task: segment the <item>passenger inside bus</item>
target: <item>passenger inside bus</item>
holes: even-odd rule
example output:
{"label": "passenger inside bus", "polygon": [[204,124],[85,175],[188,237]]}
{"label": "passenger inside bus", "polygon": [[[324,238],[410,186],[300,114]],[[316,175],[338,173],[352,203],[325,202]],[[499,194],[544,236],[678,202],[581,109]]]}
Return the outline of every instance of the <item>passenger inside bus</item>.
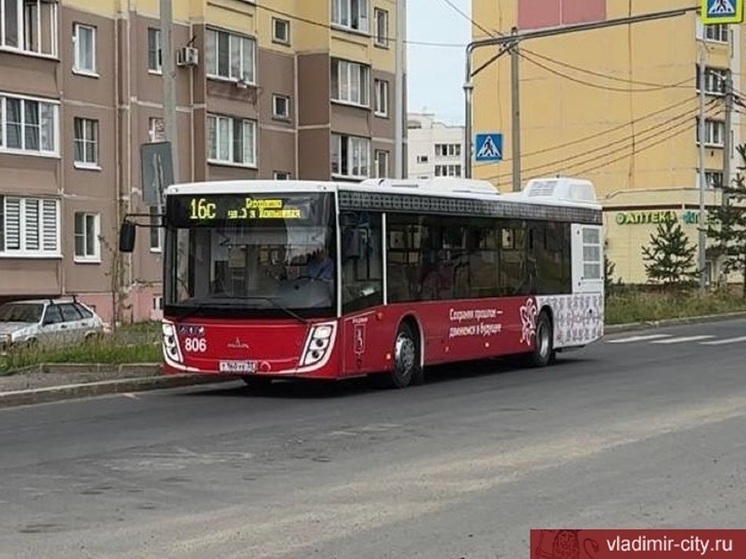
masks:
{"label": "passenger inside bus", "polygon": [[330,282],[334,281],[334,265],[333,261],[329,256],[324,246],[322,246],[312,254],[306,267],[306,275],[312,279],[317,280],[329,281]]}

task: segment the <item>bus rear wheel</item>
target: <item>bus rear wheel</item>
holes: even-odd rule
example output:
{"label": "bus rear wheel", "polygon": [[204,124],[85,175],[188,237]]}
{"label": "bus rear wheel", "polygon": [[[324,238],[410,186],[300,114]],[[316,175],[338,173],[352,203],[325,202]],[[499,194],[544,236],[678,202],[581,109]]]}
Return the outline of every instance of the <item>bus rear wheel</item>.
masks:
{"label": "bus rear wheel", "polygon": [[405,388],[411,385],[422,384],[424,376],[420,361],[420,345],[419,338],[409,323],[403,322],[399,327],[394,344],[394,363],[393,370],[379,377],[384,387],[395,388]]}
{"label": "bus rear wheel", "polygon": [[535,347],[533,352],[527,356],[528,364],[533,367],[545,367],[554,359],[553,336],[553,329],[552,322],[547,312],[542,311],[537,319],[535,335]]}

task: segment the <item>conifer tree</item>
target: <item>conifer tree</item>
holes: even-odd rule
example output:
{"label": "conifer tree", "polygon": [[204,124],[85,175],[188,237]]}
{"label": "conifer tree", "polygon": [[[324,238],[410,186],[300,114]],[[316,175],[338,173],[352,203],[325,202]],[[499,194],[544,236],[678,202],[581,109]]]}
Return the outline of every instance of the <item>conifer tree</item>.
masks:
{"label": "conifer tree", "polygon": [[647,247],[643,247],[643,259],[646,263],[645,270],[649,282],[659,284],[665,287],[685,287],[691,285],[697,277],[695,266],[696,247],[692,244],[680,224],[672,217],[659,224],[655,233],[651,234],[650,243]]}

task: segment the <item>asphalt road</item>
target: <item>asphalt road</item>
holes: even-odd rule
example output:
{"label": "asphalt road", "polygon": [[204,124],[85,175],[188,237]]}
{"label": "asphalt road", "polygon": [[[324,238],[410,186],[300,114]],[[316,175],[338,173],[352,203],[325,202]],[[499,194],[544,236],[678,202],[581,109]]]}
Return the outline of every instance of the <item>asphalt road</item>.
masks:
{"label": "asphalt road", "polygon": [[528,557],[529,528],[696,528],[741,528],[746,512],[746,320],[614,335],[583,351],[563,356],[556,366],[538,370],[511,369],[494,363],[442,369],[425,386],[399,391],[378,391],[360,382],[330,387],[282,385],[260,395],[231,384],[0,410],[0,558],[162,558],[483,559]]}

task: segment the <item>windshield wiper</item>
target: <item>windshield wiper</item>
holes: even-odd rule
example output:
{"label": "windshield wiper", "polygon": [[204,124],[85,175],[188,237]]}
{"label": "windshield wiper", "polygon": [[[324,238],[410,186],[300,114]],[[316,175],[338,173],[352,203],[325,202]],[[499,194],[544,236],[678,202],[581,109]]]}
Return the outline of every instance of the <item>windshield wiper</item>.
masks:
{"label": "windshield wiper", "polygon": [[271,297],[263,296],[228,295],[219,295],[214,298],[223,299],[255,300],[261,300],[268,301],[276,307],[284,312],[288,315],[304,324],[308,324],[308,320],[302,317],[288,308],[281,304],[275,299]]}

